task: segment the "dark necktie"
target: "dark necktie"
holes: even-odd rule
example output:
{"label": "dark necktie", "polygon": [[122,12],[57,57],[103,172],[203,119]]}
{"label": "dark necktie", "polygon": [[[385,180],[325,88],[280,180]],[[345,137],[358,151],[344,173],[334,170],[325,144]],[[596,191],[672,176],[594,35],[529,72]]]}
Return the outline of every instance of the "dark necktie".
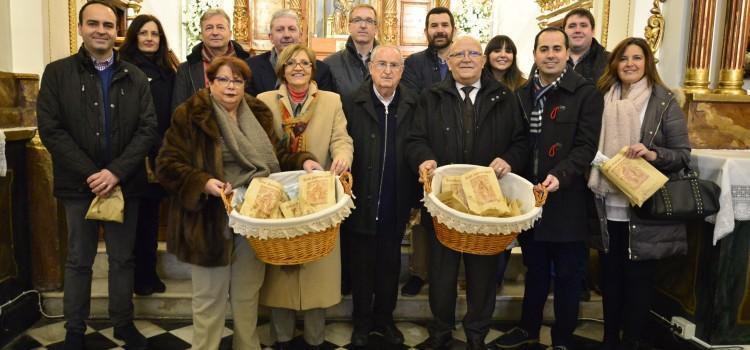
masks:
{"label": "dark necktie", "polygon": [[465,93],[462,111],[462,118],[464,134],[463,137],[464,141],[463,148],[463,156],[464,162],[469,162],[471,158],[470,157],[473,146],[474,114],[474,105],[470,97],[470,92],[475,88],[472,86],[465,86],[460,89]]}

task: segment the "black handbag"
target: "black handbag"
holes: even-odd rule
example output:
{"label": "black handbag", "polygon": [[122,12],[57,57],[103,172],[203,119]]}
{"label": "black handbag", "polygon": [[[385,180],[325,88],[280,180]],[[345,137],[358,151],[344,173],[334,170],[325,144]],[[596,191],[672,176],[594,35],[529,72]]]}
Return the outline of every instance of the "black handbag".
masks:
{"label": "black handbag", "polygon": [[720,187],[711,181],[699,179],[697,172],[686,166],[682,171],[670,177],[667,183],[643,203],[641,208],[634,208],[639,217],[646,219],[663,220],[678,220],[682,221],[698,219],[702,219],[719,211],[719,203]]}

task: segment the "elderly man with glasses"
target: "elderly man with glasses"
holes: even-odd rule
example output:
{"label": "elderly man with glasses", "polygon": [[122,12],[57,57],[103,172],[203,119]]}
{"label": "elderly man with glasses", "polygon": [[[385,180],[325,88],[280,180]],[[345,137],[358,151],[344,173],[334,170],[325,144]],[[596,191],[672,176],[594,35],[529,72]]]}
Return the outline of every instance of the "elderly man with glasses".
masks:
{"label": "elderly man with glasses", "polygon": [[411,208],[417,205],[416,196],[417,178],[406,163],[405,144],[410,131],[417,100],[416,94],[400,85],[404,65],[400,50],[393,45],[377,46],[372,52],[372,58],[368,66],[371,78],[367,79],[352,96],[344,99],[344,111],[347,118],[347,128],[354,141],[354,151],[357,156],[352,165],[352,172],[356,180],[354,191],[358,195],[354,202],[357,208],[345,222],[346,232],[350,235],[351,271],[354,329],[351,338],[351,345],[366,348],[371,330],[381,335],[387,344],[400,344],[404,342],[403,334],[394,326],[393,315],[397,300],[400,265],[400,246]]}
{"label": "elderly man with glasses", "polygon": [[[406,148],[407,163],[415,171],[431,172],[440,165],[456,163],[473,164],[492,167],[498,177],[523,168],[528,157],[529,147],[527,134],[518,101],[510,90],[489,76],[481,75],[486,58],[477,39],[469,37],[459,37],[451,46],[447,57],[451,75],[445,80],[432,86],[421,94],[410,136]],[[425,220],[430,239],[430,274],[429,304],[434,317],[429,327],[429,338],[419,347],[426,349],[440,349],[449,347],[455,322],[456,289],[459,264],[463,256],[467,286],[467,310],[463,323],[468,349],[486,349],[485,338],[488,332],[495,304],[497,255],[487,256],[460,253],[444,246],[435,238],[434,229],[429,220]]]}

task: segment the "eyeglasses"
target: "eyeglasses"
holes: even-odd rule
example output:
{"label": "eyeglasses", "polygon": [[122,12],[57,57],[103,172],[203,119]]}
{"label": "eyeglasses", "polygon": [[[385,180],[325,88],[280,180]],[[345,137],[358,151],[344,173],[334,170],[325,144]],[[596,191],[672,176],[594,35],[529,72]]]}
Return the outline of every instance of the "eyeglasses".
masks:
{"label": "eyeglasses", "polygon": [[464,51],[454,52],[450,54],[449,55],[450,58],[455,59],[459,59],[463,58],[467,56],[472,59],[475,59],[483,55],[482,54],[482,53],[477,51],[471,50],[466,50]]}
{"label": "eyeglasses", "polygon": [[390,70],[395,71],[401,70],[403,68],[403,64],[398,63],[394,63],[382,61],[376,61],[378,62],[373,62],[374,67],[379,70],[386,70],[386,68],[390,68]]}
{"label": "eyeglasses", "polygon": [[375,19],[369,18],[365,18],[355,17],[350,20],[350,23],[353,23],[358,25],[365,24],[373,26],[377,24],[377,22]]}
{"label": "eyeglasses", "polygon": [[244,85],[245,81],[241,79],[231,79],[227,77],[222,76],[218,76],[216,77],[215,77],[214,81],[218,83],[220,86],[225,87],[229,86],[230,84],[234,84],[235,86],[239,86]]}
{"label": "eyeglasses", "polygon": [[308,69],[312,67],[312,63],[310,61],[304,60],[298,61],[290,60],[285,63],[285,66],[289,68],[293,68],[299,65],[301,67],[304,69]]}

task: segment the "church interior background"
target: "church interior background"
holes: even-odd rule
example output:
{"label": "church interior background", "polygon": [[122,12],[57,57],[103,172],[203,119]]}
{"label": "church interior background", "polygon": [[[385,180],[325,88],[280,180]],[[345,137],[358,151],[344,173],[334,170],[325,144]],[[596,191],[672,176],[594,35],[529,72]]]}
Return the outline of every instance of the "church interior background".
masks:
{"label": "church interior background", "polygon": [[[627,36],[645,37],[656,55],[661,78],[682,96],[694,158],[709,159],[700,175],[721,185],[721,212],[709,221],[689,224],[689,255],[664,261],[659,277],[659,301],[653,311],[667,319],[678,315],[696,324],[696,336],[713,345],[737,344],[736,348],[750,349],[750,329],[750,126],[750,98],[747,94],[750,21],[750,0],[305,0],[116,0],[122,36],[127,22],[137,14],[150,13],[160,18],[173,52],[182,62],[198,37],[198,19],[205,8],[222,7],[232,18],[233,38],[255,55],[271,49],[267,31],[271,12],[281,8],[291,8],[301,16],[303,39],[321,59],[342,48],[347,38],[348,8],[363,1],[378,9],[379,42],[398,45],[406,55],[425,49],[424,16],[434,6],[447,6],[456,14],[456,32],[475,36],[485,43],[496,34],[508,35],[517,43],[519,68],[525,73],[531,69],[534,36],[541,27],[559,24],[566,12],[579,7],[590,9],[596,18],[595,37],[609,50]],[[81,41],[76,32],[77,13],[86,0],[0,0],[0,232],[0,345],[15,349],[57,347],[63,331],[58,316],[62,314],[62,279],[66,241],[64,218],[52,194],[50,157],[36,135],[36,97],[44,65],[77,51]],[[155,344],[176,344],[156,348],[188,348],[190,341],[190,271],[159,245],[159,270],[168,282],[168,293],[135,298],[137,317]],[[498,293],[495,314],[498,324],[487,338],[500,335],[520,314],[524,269],[518,252],[514,252],[506,277],[507,286]],[[413,297],[400,297],[395,316],[408,339],[407,349],[426,339],[424,325],[430,316],[426,293]],[[595,349],[601,338],[601,299],[595,295],[581,305],[581,324],[577,333],[585,348]],[[351,308],[350,299],[328,310],[327,347],[346,347],[351,326],[347,322]],[[107,319],[106,259],[102,248],[95,265],[92,295],[92,318]],[[702,349],[694,342],[684,341],[672,335],[664,322],[653,316],[653,331],[664,338],[664,349]],[[99,328],[95,321],[89,331],[106,348],[119,347],[105,321]],[[404,246],[402,265],[407,265],[409,246]],[[550,302],[544,316],[548,322],[553,316]],[[465,311],[465,299],[460,299],[459,315]],[[261,333],[269,331],[261,325]]]}

